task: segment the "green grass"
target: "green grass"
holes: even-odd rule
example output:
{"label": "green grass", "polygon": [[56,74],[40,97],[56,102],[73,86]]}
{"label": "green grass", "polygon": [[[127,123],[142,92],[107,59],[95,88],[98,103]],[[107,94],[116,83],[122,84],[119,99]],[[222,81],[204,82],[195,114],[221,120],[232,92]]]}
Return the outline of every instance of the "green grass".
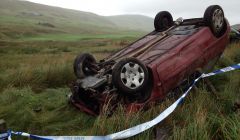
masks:
{"label": "green grass", "polygon": [[[34,4],[27,2],[17,1],[1,0],[0,3],[0,110],[0,119],[5,119],[8,124],[8,128],[18,131],[23,131],[40,135],[105,135],[125,129],[147,121],[152,119],[174,102],[174,100],[167,100],[159,105],[153,106],[145,112],[141,111],[131,114],[126,114],[120,106],[111,118],[104,115],[93,117],[81,112],[68,103],[67,95],[71,92],[68,86],[76,79],[73,73],[72,63],[77,54],[85,52],[93,53],[95,57],[99,60],[116,51],[138,38],[145,33],[138,29],[150,30],[152,19],[142,17],[130,16],[104,17],[88,13]],[[205,84],[199,84],[198,91],[192,91],[181,106],[162,123],[130,139],[143,140],[154,139],[154,132],[165,126],[170,127],[169,139],[180,140],[191,139],[198,140],[219,139],[240,140],[240,110],[236,111],[232,110],[234,102],[240,99],[240,70],[209,78],[216,88],[218,92],[217,97],[207,90]],[[240,62],[240,43],[235,43],[228,46],[223,57],[215,67],[216,69]],[[23,15],[22,12],[38,12],[43,16],[35,16]],[[39,22],[44,22],[52,24],[55,28],[46,27],[38,25]],[[140,24],[135,24],[138,20]],[[129,31],[130,28],[135,31]]]}
{"label": "green grass", "polygon": [[94,53],[97,59],[101,59],[109,54],[118,50],[122,48],[124,44],[128,43],[136,38],[131,38],[125,37],[121,39],[93,39],[94,35],[91,40],[84,40],[75,42],[61,41],[34,41],[6,42],[2,43],[3,45],[0,50],[0,87],[0,91],[9,86],[19,87],[23,87],[28,86],[32,87],[34,91],[44,88],[53,88],[65,86],[72,81],[75,80],[75,76],[73,74],[72,64],[75,57],[80,53],[87,52]]}
{"label": "green grass", "polygon": [[85,40],[102,39],[106,39],[117,40],[121,39],[136,38],[136,36],[141,36],[141,33],[133,32],[130,32],[128,33],[109,34],[104,34],[94,35],[88,34],[90,35],[82,34],[77,35],[71,34],[51,34],[35,36],[31,36],[27,37],[19,38],[19,40],[26,41],[78,41]]}
{"label": "green grass", "polygon": [[[68,87],[75,78],[73,73],[72,64],[74,59],[78,53],[85,52],[93,53],[98,60],[121,48],[124,45],[131,42],[138,37],[119,35],[114,36],[110,35],[102,36],[98,35],[88,36],[82,36],[71,39],[72,36],[68,37],[64,35],[60,34],[52,41],[47,40],[55,37],[51,34],[44,40],[39,39],[33,40],[30,39],[13,41],[2,41],[0,49],[0,118],[4,119],[8,122],[8,127],[17,131],[25,131],[33,134],[44,135],[105,135],[128,128],[152,119],[174,102],[174,100],[167,100],[161,104],[153,107],[148,111],[131,114],[126,114],[121,106],[111,117],[107,118],[104,114],[98,117],[89,116],[81,112],[68,103],[67,95],[71,92]],[[227,73],[212,77],[210,79],[216,87],[218,91],[218,99],[208,90],[204,84],[199,84],[198,91],[192,91],[185,101],[183,105],[181,106],[162,123],[147,131],[129,139],[153,139],[155,130],[164,126],[168,126],[172,129],[169,133],[169,139],[185,140],[186,139],[230,139],[240,139],[240,120],[239,111],[235,112],[232,109],[234,102],[240,99],[240,76],[239,71]],[[239,63],[240,49],[240,44],[236,43],[228,46],[223,56],[218,63],[215,68],[219,68],[227,66],[231,64]]]}

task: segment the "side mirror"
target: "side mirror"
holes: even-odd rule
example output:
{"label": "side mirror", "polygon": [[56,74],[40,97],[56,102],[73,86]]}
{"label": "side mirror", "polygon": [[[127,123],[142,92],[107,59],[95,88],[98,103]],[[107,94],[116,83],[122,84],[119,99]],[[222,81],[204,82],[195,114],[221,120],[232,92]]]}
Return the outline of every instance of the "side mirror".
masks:
{"label": "side mirror", "polygon": [[177,25],[179,25],[183,22],[183,18],[181,17],[179,18],[175,21],[176,26]]}

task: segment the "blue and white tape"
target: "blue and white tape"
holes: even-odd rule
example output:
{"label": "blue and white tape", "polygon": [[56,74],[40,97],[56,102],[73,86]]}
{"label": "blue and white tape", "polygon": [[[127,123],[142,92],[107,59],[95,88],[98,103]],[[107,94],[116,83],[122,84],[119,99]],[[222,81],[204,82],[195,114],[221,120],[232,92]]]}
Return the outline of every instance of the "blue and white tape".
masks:
{"label": "blue and white tape", "polygon": [[215,75],[216,75],[227,72],[232,71],[238,69],[240,69],[240,63],[235,65],[234,65],[227,67],[226,67],[222,69],[217,70],[207,74],[203,74],[202,78],[209,77]]}
{"label": "blue and white tape", "polygon": [[1,134],[0,135],[0,140],[4,140],[7,139],[9,134],[7,133],[3,133]]}
{"label": "blue and white tape", "polygon": [[119,139],[123,139],[131,137],[141,133],[156,125],[162,121],[167,117],[182,103],[184,99],[188,94],[189,92],[198,81],[202,78],[204,78],[235,70],[238,69],[240,69],[240,62],[239,64],[231,66],[206,74],[202,74],[200,77],[196,78],[192,84],[182,96],[175,102],[165,110],[162,113],[152,120],[138,125],[122,131],[105,136],[42,136],[32,135],[27,133],[10,131],[10,133],[8,133],[0,134],[0,140],[5,139],[7,134],[8,140],[11,140],[11,135],[18,135],[28,137],[33,139],[46,140],[104,140]]}

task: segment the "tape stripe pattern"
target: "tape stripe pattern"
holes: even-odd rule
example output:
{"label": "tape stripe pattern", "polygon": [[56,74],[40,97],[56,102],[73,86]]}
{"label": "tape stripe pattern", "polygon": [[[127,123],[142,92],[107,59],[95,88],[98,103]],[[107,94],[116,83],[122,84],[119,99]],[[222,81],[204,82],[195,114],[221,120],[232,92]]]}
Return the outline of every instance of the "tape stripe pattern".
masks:
{"label": "tape stripe pattern", "polygon": [[207,74],[203,74],[202,78],[203,76],[203,78],[212,76],[227,72],[232,71],[238,69],[240,69],[240,62],[239,64],[231,66],[218,70],[215,71]]}
{"label": "tape stripe pattern", "polygon": [[3,133],[1,134],[0,135],[0,140],[4,140],[4,139],[8,138],[8,133]]}

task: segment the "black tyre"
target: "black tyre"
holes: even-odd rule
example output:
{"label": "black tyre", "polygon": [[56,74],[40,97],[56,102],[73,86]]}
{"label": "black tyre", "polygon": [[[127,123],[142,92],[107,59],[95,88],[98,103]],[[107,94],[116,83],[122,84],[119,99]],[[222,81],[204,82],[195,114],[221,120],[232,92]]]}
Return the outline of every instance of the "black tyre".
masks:
{"label": "black tyre", "polygon": [[154,23],[155,30],[160,32],[163,31],[164,31],[170,28],[174,24],[172,15],[167,11],[164,11],[160,12],[155,16]]}
{"label": "black tyre", "polygon": [[135,58],[128,58],[124,59],[119,62],[114,66],[112,74],[112,78],[114,86],[122,93],[128,96],[137,96],[135,95],[139,93],[139,91],[143,90],[147,87],[149,76],[148,70],[144,64]]}
{"label": "black tyre", "polygon": [[227,29],[227,25],[226,21],[224,17],[224,12],[222,8],[218,5],[211,5],[213,6],[209,6],[206,10],[204,14],[204,20],[207,26],[209,26],[212,32],[216,37],[220,37],[221,36],[225,33]]}
{"label": "black tyre", "polygon": [[95,58],[91,55],[87,53],[83,53],[85,54],[81,54],[76,57],[74,63],[74,72],[78,79],[79,78],[83,78],[87,76],[95,74],[96,72],[94,71],[93,64],[96,64],[96,62]]}

